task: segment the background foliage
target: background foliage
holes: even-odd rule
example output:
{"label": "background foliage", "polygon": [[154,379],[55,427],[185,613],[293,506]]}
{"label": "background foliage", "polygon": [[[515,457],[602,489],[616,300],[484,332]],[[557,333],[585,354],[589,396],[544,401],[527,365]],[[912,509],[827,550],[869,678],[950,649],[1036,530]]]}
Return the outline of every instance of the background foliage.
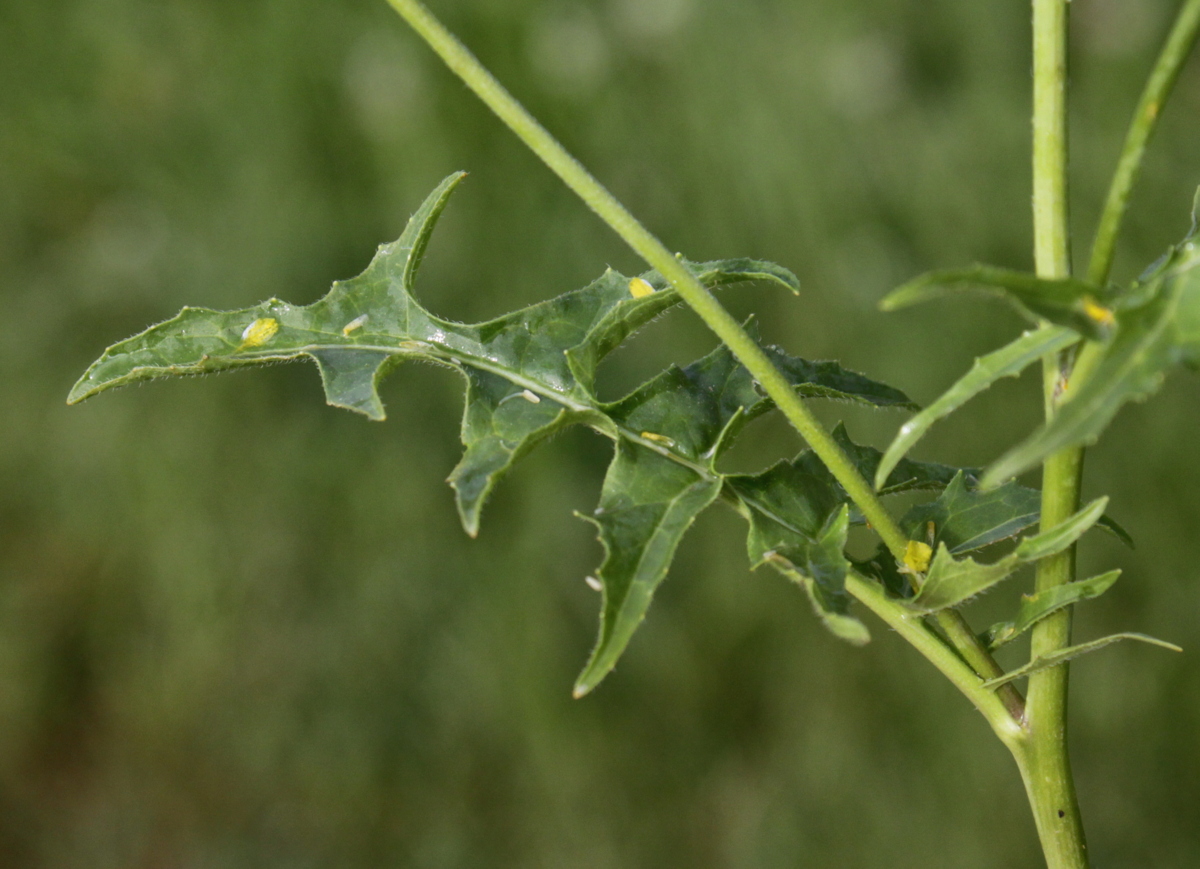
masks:
{"label": "background foliage", "polygon": [[[234,309],[275,295],[305,303],[360,269],[441,177],[460,167],[472,172],[441,223],[418,287],[422,303],[439,315],[474,322],[584,284],[609,265],[631,274],[642,268],[375,0],[9,0],[0,7],[0,547],[0,863],[15,867],[578,866],[582,867],[1033,866],[1037,847],[1015,770],[978,715],[909,649],[877,626],[865,650],[838,643],[812,619],[802,593],[770,572],[747,573],[741,519],[717,509],[701,517],[619,669],[591,698],[572,702],[569,688],[593,641],[598,598],[582,581],[600,559],[593,528],[570,515],[595,503],[609,442],[578,428],[532,456],[497,490],[477,541],[463,536],[444,479],[454,465],[461,389],[449,371],[405,366],[382,389],[393,414],[383,426],[323,406],[315,370],[300,366],[134,389],[67,410],[67,388],[104,346],[193,303]],[[926,401],[1022,325],[1005,307],[966,300],[884,316],[873,305],[889,289],[922,270],[977,261],[1028,268],[1028,11],[1022,2],[714,0],[446,0],[434,6],[513,90],[662,237],[694,259],[756,256],[792,267],[805,287],[799,300],[774,290],[724,290],[736,313],[759,310],[765,338],[807,358],[836,358]],[[1194,665],[1200,465],[1193,456],[1200,382],[1179,375],[1155,404],[1127,408],[1089,459],[1085,501],[1103,492],[1140,547],[1132,554],[1100,534],[1085,542],[1081,576],[1124,565],[1125,578],[1078,616],[1077,637],[1136,628],[1189,646],[1184,657],[1129,646],[1084,660],[1074,669],[1074,737],[1081,801],[1097,866],[1191,867],[1200,862],[1200,670]],[[1091,0],[1074,4],[1074,189],[1081,240],[1091,225],[1138,89],[1174,3]],[[1200,66],[1187,69],[1148,163],[1115,277],[1122,280],[1182,235],[1196,183]],[[916,457],[979,466],[1026,433],[1040,408],[1035,377],[1000,386],[929,436]],[[713,345],[689,313],[660,320],[606,365],[600,387],[610,396]],[[748,471],[799,449],[793,435],[776,421],[756,423],[728,460]],[[902,418],[835,407],[857,440],[884,445]]]}

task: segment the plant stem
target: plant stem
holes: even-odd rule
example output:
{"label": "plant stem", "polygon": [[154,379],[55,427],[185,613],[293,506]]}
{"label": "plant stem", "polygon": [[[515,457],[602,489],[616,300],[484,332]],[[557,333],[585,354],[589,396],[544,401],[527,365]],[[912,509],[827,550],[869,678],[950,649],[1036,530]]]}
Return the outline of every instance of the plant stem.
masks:
{"label": "plant stem", "polygon": [[[1033,197],[1035,262],[1039,277],[1060,278],[1070,275],[1067,173],[1067,50],[1068,0],[1033,0]],[[1030,676],[1026,712],[1028,739],[1014,754],[1020,767],[1049,869],[1085,869],[1089,865],[1082,824],[1067,751],[1067,708],[1068,667],[1064,664]],[[1062,522],[1078,509],[1083,449],[1073,448],[1049,456],[1043,467],[1041,530],[1049,530]],[[1069,608],[1049,616],[1032,629],[1031,659],[1065,647],[1070,644],[1071,616]],[[1074,547],[1038,563],[1035,588],[1040,591],[1072,581],[1074,574]],[[1045,409],[1048,417],[1054,414],[1065,380],[1066,358],[1057,354],[1044,360]]]}
{"label": "plant stem", "polygon": [[[482,65],[418,0],[387,0],[390,4],[441,58],[510,129],[639,255],[661,273],[749,372],[835,477],[896,559],[903,561],[909,540],[843,450],[809,410],[760,347],[687,268],[608,191],[489,73]],[[959,653],[984,681],[1003,672],[957,612],[940,612],[935,618]],[[1004,686],[996,692],[1019,719],[1022,700],[1014,687]]]}
{"label": "plant stem", "polygon": [[1164,105],[1174,86],[1185,62],[1200,36],[1200,0],[1185,0],[1178,12],[1175,21],[1144,88],[1125,139],[1115,174],[1111,183],[1093,244],[1087,280],[1098,285],[1106,284],[1110,274],[1120,227],[1128,205],[1133,187],[1137,180],[1147,146],[1155,130]]}
{"label": "plant stem", "polygon": [[[1070,273],[1067,234],[1065,96],[1067,6],[1062,0],[1035,0],[1035,107],[1034,134],[1035,244],[1038,274],[1045,277],[1063,277]],[[1089,863],[1067,749],[1067,698],[1069,672],[1066,664],[1031,675],[1026,713],[1030,736],[1025,748],[1015,751],[1050,868],[1085,869]],[[1183,65],[1200,36],[1200,0],[1185,0],[1147,81],[1126,137],[1093,243],[1088,272],[1088,280],[1101,286],[1109,280],[1119,231],[1151,137]],[[1057,525],[1078,508],[1083,459],[1082,447],[1052,455],[1044,465],[1042,529]],[[1068,609],[1049,617],[1033,629],[1031,660],[1070,644],[1071,617]],[[1037,592],[1074,580],[1074,548],[1039,564],[1036,581]],[[1069,398],[1062,359],[1046,365],[1046,414],[1051,417],[1060,401]],[[1071,389],[1076,391],[1091,374],[1100,356],[1101,346],[1087,341],[1071,373]]]}
{"label": "plant stem", "polygon": [[1013,751],[1019,751],[1026,734],[1021,724],[1021,717],[1013,711],[1007,695],[982,688],[982,684],[975,670],[930,630],[920,616],[891,600],[878,585],[851,572],[846,577],[846,590],[898,633],[929,661],[972,702],[989,723],[1001,741]]}

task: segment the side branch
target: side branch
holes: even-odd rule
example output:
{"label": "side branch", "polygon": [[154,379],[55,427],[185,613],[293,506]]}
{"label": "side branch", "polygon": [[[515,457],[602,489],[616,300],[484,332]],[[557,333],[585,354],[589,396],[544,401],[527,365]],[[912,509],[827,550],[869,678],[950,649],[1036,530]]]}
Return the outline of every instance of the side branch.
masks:
{"label": "side branch", "polygon": [[1135,184],[1138,178],[1146,149],[1156,129],[1158,120],[1185,63],[1200,36],[1200,0],[1185,0],[1149,77],[1134,113],[1108,193],[1093,244],[1087,279],[1100,286],[1107,282],[1114,258],[1117,237]]}

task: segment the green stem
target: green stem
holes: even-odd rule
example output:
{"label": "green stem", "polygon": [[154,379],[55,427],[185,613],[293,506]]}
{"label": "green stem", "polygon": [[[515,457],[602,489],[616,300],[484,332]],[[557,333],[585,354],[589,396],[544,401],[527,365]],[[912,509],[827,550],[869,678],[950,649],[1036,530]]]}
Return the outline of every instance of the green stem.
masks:
{"label": "green stem", "polygon": [[1110,274],[1120,227],[1141,168],[1146,148],[1155,130],[1164,105],[1174,86],[1185,62],[1200,36],[1200,0],[1185,0],[1150,75],[1134,113],[1109,190],[1093,244],[1088,273],[1089,281],[1100,286],[1106,283]]}
{"label": "green stem", "polygon": [[[511,130],[637,253],[669,281],[683,299],[741,362],[847,492],[897,560],[905,559],[908,539],[849,458],[809,410],[759,346],[687,268],[619,202],[484,68],[477,59],[417,0],[387,0],[440,57]],[[1002,674],[1001,669],[957,612],[939,613],[937,621],[965,660],[986,680]],[[1008,685],[997,692],[1019,716],[1020,696]]]}
{"label": "green stem", "polygon": [[[1035,42],[1034,167],[1036,257],[1038,273],[1045,278],[1069,275],[1066,182],[1066,6],[1064,0],[1034,0]],[[1085,869],[1089,864],[1067,748],[1068,667],[1064,665],[1031,675],[1026,713],[1029,739],[1015,752],[1050,869]],[[1134,114],[1105,203],[1093,245],[1088,272],[1088,280],[1101,286],[1108,281],[1119,231],[1149,143],[1165,103],[1200,33],[1200,0],[1185,0],[1151,73]],[[1084,452],[1080,447],[1052,455],[1045,464],[1043,478],[1042,528],[1051,528],[1078,509]],[[1071,612],[1064,609],[1035,626],[1031,640],[1031,660],[1070,645]],[[1075,547],[1038,565],[1036,580],[1037,592],[1073,581],[1075,573]],[[1052,416],[1060,402],[1068,397],[1065,358],[1048,361],[1045,374],[1047,416]],[[1077,390],[1090,376],[1102,354],[1102,346],[1086,341],[1070,373],[1070,389]]]}
{"label": "green stem", "polygon": [[[1033,203],[1036,270],[1041,278],[1062,278],[1070,275],[1067,173],[1067,66],[1068,0],[1033,0],[1034,91],[1033,98]],[[1089,866],[1084,834],[1067,751],[1067,706],[1068,667],[1063,665],[1030,676],[1026,712],[1027,740],[1014,754],[1020,767],[1049,869],[1085,869]],[[1048,531],[1063,521],[1078,509],[1083,450],[1077,447],[1054,454],[1044,463],[1042,497],[1041,528]],[[1069,646],[1072,614],[1068,608],[1045,619],[1032,629],[1031,650],[1032,658]],[[1036,577],[1037,591],[1068,583],[1074,578],[1074,546],[1065,552],[1039,562]],[[1066,358],[1058,354],[1044,361],[1044,388],[1047,417],[1053,415],[1064,387]]]}
{"label": "green stem", "polygon": [[929,661],[972,702],[989,723],[1001,741],[1013,751],[1018,753],[1026,736],[1019,715],[1015,715],[1006,695],[982,688],[982,681],[977,673],[952,649],[927,627],[921,617],[888,598],[879,585],[850,572],[846,580],[847,591],[898,633]]}
{"label": "green stem", "polygon": [[[1067,701],[1069,678],[1068,665],[1064,664],[1030,675],[1026,719],[1030,735],[1024,757],[1018,757],[1049,869],[1085,869],[1089,865],[1081,817],[1074,786],[1067,745]],[[1042,526],[1049,529],[1077,510],[1084,451],[1078,448],[1063,451],[1050,457],[1044,465]],[[1046,618],[1033,629],[1030,650],[1031,661],[1065,647],[1071,643],[1071,613],[1069,607]],[[1075,548],[1071,547],[1061,555],[1039,562],[1034,586],[1038,592],[1073,581],[1075,572]]]}

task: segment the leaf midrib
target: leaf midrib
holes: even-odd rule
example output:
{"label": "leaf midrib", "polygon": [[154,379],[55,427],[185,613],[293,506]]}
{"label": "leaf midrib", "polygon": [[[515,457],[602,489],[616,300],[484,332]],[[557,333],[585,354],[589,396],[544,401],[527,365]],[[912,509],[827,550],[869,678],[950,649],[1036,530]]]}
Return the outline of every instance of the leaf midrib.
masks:
{"label": "leaf midrib", "polygon": [[[613,420],[600,403],[592,404],[566,394],[535,378],[518,374],[485,358],[455,350],[450,350],[422,339],[402,339],[407,340],[419,340],[430,349],[418,351],[402,349],[389,345],[367,344],[312,344],[290,348],[285,352],[243,352],[239,358],[261,361],[282,360],[326,350],[354,350],[385,353],[389,355],[417,358],[431,358],[452,368],[464,364],[499,376],[518,386],[550,399],[577,413],[597,412],[609,420],[620,436],[686,467],[709,481],[724,481],[726,475],[684,457]],[[595,431],[611,437],[611,433],[600,426],[588,425]]]}

